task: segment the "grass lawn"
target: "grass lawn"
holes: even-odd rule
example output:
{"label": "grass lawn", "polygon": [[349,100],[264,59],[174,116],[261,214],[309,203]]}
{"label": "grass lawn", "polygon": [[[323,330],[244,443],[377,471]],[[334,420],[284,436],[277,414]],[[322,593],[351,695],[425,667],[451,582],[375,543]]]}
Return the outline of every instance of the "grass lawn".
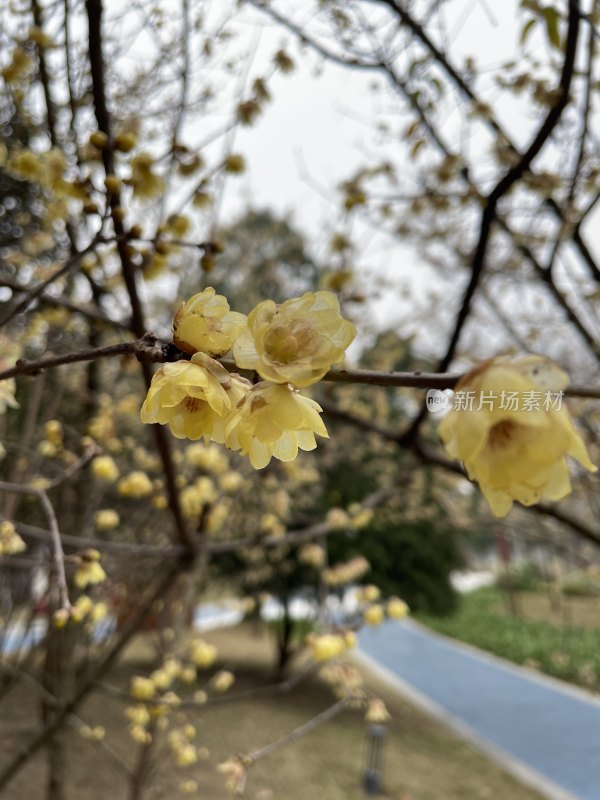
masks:
{"label": "grass lawn", "polygon": [[[273,691],[246,696],[234,702],[233,695],[266,684],[265,669],[273,663],[272,645],[267,633],[246,626],[216,632],[207,637],[218,645],[222,666],[235,669],[238,678],[235,685],[221,702],[194,709],[186,715],[198,730],[196,744],[210,748],[208,760],[192,767],[176,768],[164,747],[159,747],[148,769],[149,798],[193,797],[199,800],[225,800],[231,796],[215,766],[233,753],[243,753],[270,743],[311,718],[335,702],[330,689],[314,676],[287,693]],[[367,675],[368,684],[384,699],[393,716],[385,748],[384,795],[389,800],[541,800],[538,794],[524,787],[483,756]],[[246,788],[245,797],[254,800],[359,800],[365,797],[361,788],[366,728],[361,712],[347,711],[253,767]],[[69,771],[68,800],[125,800],[129,796],[121,767],[96,744],[85,740],[75,733],[69,733]],[[127,732],[123,714],[124,700],[98,691],[79,712],[85,722],[106,727],[106,742],[125,763],[133,766],[138,750]],[[26,687],[10,693],[0,707],[0,753],[10,754],[31,735],[39,711],[33,695]],[[8,800],[43,800],[45,796],[45,758],[40,753],[15,780],[4,797]],[[131,674],[145,674],[153,665],[150,645],[140,637],[128,651],[125,661],[110,677],[108,683],[126,688]],[[198,781],[199,791],[187,796],[178,790],[180,782],[191,777]]]}
{"label": "grass lawn", "polygon": [[572,682],[593,690],[600,690],[600,605],[597,598],[573,597],[553,605],[549,596],[543,593],[525,592],[517,594],[516,600],[519,616],[511,616],[501,593],[495,589],[487,588],[462,596],[459,610],[448,618],[435,618],[422,615],[418,618],[430,627],[451,637],[467,642],[517,663],[535,668],[555,677]]}

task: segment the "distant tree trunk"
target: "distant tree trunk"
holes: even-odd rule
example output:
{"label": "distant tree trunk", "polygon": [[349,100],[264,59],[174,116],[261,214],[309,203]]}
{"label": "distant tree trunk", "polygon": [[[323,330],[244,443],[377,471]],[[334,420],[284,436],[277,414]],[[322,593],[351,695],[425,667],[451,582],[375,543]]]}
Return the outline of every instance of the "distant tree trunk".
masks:
{"label": "distant tree trunk", "polygon": [[293,652],[292,643],[293,621],[290,616],[288,598],[282,597],[283,615],[281,622],[281,626],[277,640],[278,650],[277,673],[277,678],[281,679],[285,677],[286,671]]}
{"label": "distant tree trunk", "polygon": [[[56,711],[56,704],[60,704],[68,697],[71,684],[72,672],[71,652],[73,636],[68,624],[66,628],[58,629],[52,625],[52,617],[50,614],[46,645],[46,653],[43,676],[43,687],[56,701],[44,700],[42,704],[42,716],[44,725],[50,724]],[[61,726],[50,738],[47,745],[48,772],[47,793],[47,800],[65,800],[65,784],[67,773],[67,750],[65,739],[67,733],[65,726]]]}
{"label": "distant tree trunk", "polygon": [[496,536],[497,546],[500,559],[503,565],[505,578],[504,598],[506,603],[507,611],[510,616],[516,617],[520,617],[520,612],[517,595],[512,583],[510,571],[511,561],[511,546],[503,528],[498,526]]}
{"label": "distant tree trunk", "polygon": [[129,792],[129,800],[141,800],[151,777],[153,748],[155,740],[156,724],[156,719],[152,719],[148,728],[151,738],[148,743],[141,744],[137,762],[133,773],[131,777]]}

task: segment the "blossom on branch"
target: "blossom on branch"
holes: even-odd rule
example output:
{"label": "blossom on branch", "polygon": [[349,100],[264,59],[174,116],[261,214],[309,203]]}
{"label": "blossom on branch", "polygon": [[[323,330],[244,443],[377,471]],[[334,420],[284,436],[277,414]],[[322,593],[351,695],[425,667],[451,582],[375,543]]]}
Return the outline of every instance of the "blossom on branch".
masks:
{"label": "blossom on branch", "polygon": [[246,395],[227,425],[225,442],[228,447],[249,456],[252,466],[258,469],[265,467],[273,456],[282,461],[292,461],[297,457],[299,449],[309,451],[316,448],[315,434],[328,437],[327,431],[319,415],[322,409],[315,401],[301,395],[290,386],[261,382],[253,387]]}
{"label": "blossom on branch", "polygon": [[196,353],[191,360],[165,364],[156,372],[141,411],[141,420],[145,423],[168,424],[174,436],[195,440],[203,437],[206,443],[212,440],[223,444],[225,436],[225,421],[233,405],[240,401],[250,385],[247,381],[229,373],[217,362],[202,353]]}
{"label": "blossom on branch", "polygon": [[538,355],[515,359],[496,358],[477,365],[459,381],[455,390],[474,394],[475,402],[466,409],[454,407],[441,422],[438,431],[448,455],[463,462],[469,478],[478,483],[494,515],[501,518],[508,513],[514,500],[528,506],[544,500],[560,500],[572,491],[565,456],[572,456],[586,469],[593,472],[597,469],[590,460],[584,443],[574,426],[568,411],[563,405],[543,401],[546,396],[559,393],[568,385],[568,375],[549,360]]}
{"label": "blossom on branch", "polygon": [[255,370],[265,379],[279,384],[290,383],[298,387],[305,387],[317,382],[326,374],[333,364],[342,360],[346,349],[355,338],[356,332],[354,325],[341,316],[339,302],[335,294],[326,291],[306,292],[302,297],[290,299],[279,306],[270,300],[263,301],[253,309],[248,318],[248,327],[235,342],[233,352],[236,363],[241,368]]}
{"label": "blossom on branch", "polygon": [[213,287],[207,287],[204,291],[197,294],[181,305],[176,314],[173,323],[173,342],[182,350],[191,354],[200,351],[214,357],[223,355],[231,349],[233,343],[245,328],[247,319],[244,314],[232,311],[225,297],[216,293]]}

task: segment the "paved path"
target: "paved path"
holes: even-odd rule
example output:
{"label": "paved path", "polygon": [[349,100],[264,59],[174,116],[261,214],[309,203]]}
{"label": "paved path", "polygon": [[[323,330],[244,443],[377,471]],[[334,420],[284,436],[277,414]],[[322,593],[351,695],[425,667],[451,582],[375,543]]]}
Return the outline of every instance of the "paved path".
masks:
{"label": "paved path", "polygon": [[364,628],[359,639],[361,651],[399,679],[400,687],[421,705],[446,721],[504,764],[512,772],[554,799],[600,800],[600,701],[584,691],[536,674],[431,633],[410,620],[401,623],[387,622],[379,628]]}

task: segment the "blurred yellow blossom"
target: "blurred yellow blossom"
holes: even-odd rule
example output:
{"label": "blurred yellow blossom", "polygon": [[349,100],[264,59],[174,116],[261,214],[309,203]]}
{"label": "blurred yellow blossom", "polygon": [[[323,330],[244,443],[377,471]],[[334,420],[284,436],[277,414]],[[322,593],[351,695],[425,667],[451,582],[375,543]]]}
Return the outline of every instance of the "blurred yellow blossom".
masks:
{"label": "blurred yellow blossom", "polygon": [[217,656],[217,648],[213,645],[208,643],[201,639],[196,639],[189,645],[191,659],[197,667],[205,669],[213,665]]}
{"label": "blurred yellow blossom", "polygon": [[106,574],[100,563],[100,553],[94,549],[88,549],[77,557],[78,566],[74,576],[74,583],[79,588],[84,588],[88,586],[102,582],[106,579]]}
{"label": "blurred yellow blossom", "polygon": [[130,690],[130,694],[134,699],[144,701],[153,699],[156,695],[156,687],[154,683],[151,679],[140,676],[135,676],[131,679]]}
{"label": "blurred yellow blossom", "polygon": [[15,394],[16,386],[14,378],[9,378],[4,380],[0,381],[0,414],[4,413],[8,407],[13,408],[18,408],[19,406],[15,398]]}
{"label": "blurred yellow blossom", "polygon": [[164,180],[153,171],[154,159],[150,154],[143,152],[134,156],[131,160],[131,176],[126,182],[133,187],[134,196],[144,199],[149,199],[159,196],[164,189]]}
{"label": "blurred yellow blossom", "polygon": [[143,471],[133,471],[119,480],[118,487],[117,487],[120,494],[126,497],[130,497],[136,499],[140,499],[148,496],[153,493],[153,486],[149,477]]}
{"label": "blurred yellow blossom", "polygon": [[387,601],[386,608],[387,616],[392,619],[401,619],[407,616],[409,612],[408,605],[402,600],[396,597],[392,597]]}
{"label": "blurred yellow blossom", "polygon": [[329,509],[326,515],[326,521],[330,528],[334,530],[341,530],[350,527],[351,522],[347,513],[341,508],[334,507],[334,508]]}
{"label": "blurred yellow blossom", "polygon": [[325,661],[336,657],[343,653],[346,649],[346,643],[344,637],[338,634],[323,634],[312,637],[309,643],[313,657],[317,661]]}
{"label": "blurred yellow blossom", "polygon": [[[128,706],[125,710],[125,715],[129,721],[137,725],[144,726],[149,724],[151,718],[147,706],[143,705],[136,705],[134,706]],[[132,688],[133,690],[133,683]]]}
{"label": "blurred yellow blossom", "polygon": [[221,692],[225,692],[233,685],[235,678],[231,672],[226,670],[221,670],[213,676],[210,682],[215,691]]}
{"label": "blurred yellow blossom", "polygon": [[542,356],[528,356],[521,358],[497,358],[479,364],[463,377],[456,386],[456,397],[465,396],[470,392],[475,399],[472,410],[454,407],[439,425],[439,434],[449,455],[462,461],[469,477],[478,483],[495,516],[502,517],[508,513],[514,500],[528,506],[543,500],[560,500],[572,491],[565,456],[570,455],[589,471],[598,469],[590,460],[583,441],[575,429],[567,409],[562,403],[562,392],[568,384],[568,374]]}
{"label": "blurred yellow blossom", "polygon": [[384,614],[383,607],[378,604],[374,604],[367,607],[364,612],[363,615],[364,620],[367,624],[375,626],[379,625],[383,622],[384,618]]}
{"label": "blurred yellow blossom", "polygon": [[245,783],[246,777],[246,770],[241,761],[237,758],[231,758],[226,761],[219,764],[217,768],[219,772],[223,773],[226,779],[226,787],[232,792],[237,794]]}
{"label": "blurred yellow blossom", "polygon": [[94,522],[96,527],[100,530],[111,530],[119,526],[120,520],[118,513],[112,509],[99,509],[94,516]]}
{"label": "blurred yellow blossom", "polygon": [[369,701],[365,716],[366,721],[370,723],[382,724],[390,720],[390,715],[383,701],[378,698],[374,698]]}
{"label": "blurred yellow blossom", "polygon": [[231,349],[233,343],[245,328],[247,320],[245,315],[231,310],[226,297],[216,294],[214,287],[208,287],[202,292],[197,294],[181,305],[175,316],[173,323],[173,341],[181,349],[190,354],[200,351],[210,356],[222,356]]}
{"label": "blurred yellow blossom", "polygon": [[91,741],[101,741],[105,738],[106,732],[104,726],[96,726],[92,727],[84,724],[79,729],[79,733],[82,737]]}
{"label": "blurred yellow blossom", "polygon": [[240,368],[255,370],[264,378],[275,383],[290,383],[299,387],[305,387],[320,380],[333,364],[342,360],[345,350],[356,336],[355,326],[341,316],[339,302],[334,293],[319,291],[315,293],[308,292],[298,298],[289,299],[279,306],[270,300],[262,301],[253,309],[248,318],[248,327],[235,342],[233,352],[236,363]]}
{"label": "blurred yellow blossom", "polygon": [[9,520],[0,521],[0,556],[5,555],[13,555],[22,552],[26,549],[26,544],[17,532],[13,523]]}
{"label": "blurred yellow blossom", "polygon": [[98,456],[93,459],[91,466],[93,474],[98,478],[110,483],[114,483],[117,479],[119,475],[119,471],[117,466],[111,456]]}
{"label": "blurred yellow blossom", "polygon": [[298,560],[302,563],[317,569],[321,568],[326,562],[326,552],[323,547],[315,543],[309,543],[301,547],[298,554]]}

